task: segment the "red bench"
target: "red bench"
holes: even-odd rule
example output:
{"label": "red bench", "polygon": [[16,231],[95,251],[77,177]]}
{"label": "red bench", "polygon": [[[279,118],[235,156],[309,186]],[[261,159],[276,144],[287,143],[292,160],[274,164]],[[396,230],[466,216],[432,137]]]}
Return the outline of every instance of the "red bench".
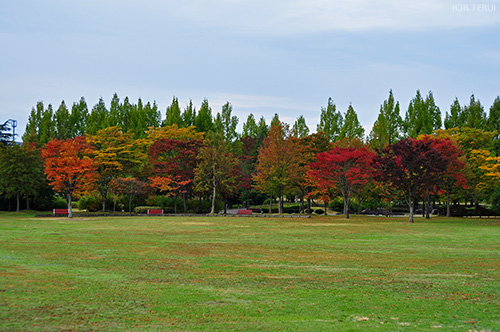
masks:
{"label": "red bench", "polygon": [[69,214],[69,213],[68,209],[53,209],[53,214],[56,215],[61,214],[65,214],[65,215]]}
{"label": "red bench", "polygon": [[163,215],[163,209],[148,209],[147,212],[148,215]]}
{"label": "red bench", "polygon": [[250,210],[240,209],[239,211],[238,209],[237,215],[250,215],[252,214],[252,210]]}

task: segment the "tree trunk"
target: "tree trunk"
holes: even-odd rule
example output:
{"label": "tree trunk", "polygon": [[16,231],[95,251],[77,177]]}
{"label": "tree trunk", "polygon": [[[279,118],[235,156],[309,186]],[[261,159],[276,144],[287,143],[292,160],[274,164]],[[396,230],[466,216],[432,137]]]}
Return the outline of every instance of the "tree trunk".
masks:
{"label": "tree trunk", "polygon": [[446,195],[447,196],[447,200],[446,204],[447,208],[446,213],[446,217],[450,217],[451,216],[450,201],[450,194],[448,191]]}
{"label": "tree trunk", "polygon": [[101,193],[103,198],[103,201],[102,206],[103,206],[102,210],[103,214],[106,210],[106,206],[107,192],[103,192],[105,193]]}
{"label": "tree trunk", "polygon": [[425,211],[425,217],[426,219],[430,219],[430,195],[431,194],[427,193]]}
{"label": "tree trunk", "polygon": [[16,197],[16,212],[20,212],[20,194],[21,193],[17,192]]}
{"label": "tree trunk", "polygon": [[273,201],[272,195],[270,195],[269,206],[269,212],[271,215],[272,211],[272,199]]}
{"label": "tree trunk", "polygon": [[26,196],[26,210],[30,210],[30,201],[28,193]]}
{"label": "tree trunk", "polygon": [[349,219],[349,196],[344,196],[344,214],[346,219]]}
{"label": "tree trunk", "polygon": [[324,207],[325,217],[327,214],[327,206],[328,204],[326,200],[324,202]]}
{"label": "tree trunk", "polygon": [[309,197],[307,200],[307,210],[308,208],[307,213],[310,214],[311,214],[311,200]]}
{"label": "tree trunk", "polygon": [[200,213],[202,213],[202,195],[200,192],[199,197],[199,206],[198,213],[202,214]]}
{"label": "tree trunk", "polygon": [[215,209],[216,193],[216,188],[215,179],[213,182],[213,192],[212,203],[211,212],[209,213],[213,214],[215,213]]}
{"label": "tree trunk", "polygon": [[188,196],[187,193],[184,192],[183,195],[184,211],[184,213],[187,213],[188,212],[187,205],[187,200]]}
{"label": "tree trunk", "polygon": [[177,195],[175,195],[174,198],[174,214],[177,214],[177,203],[176,205],[177,199]]}
{"label": "tree trunk", "polygon": [[73,217],[72,210],[72,198],[71,193],[68,193],[67,195],[68,211],[68,218],[72,218]]}
{"label": "tree trunk", "polygon": [[226,197],[224,197],[224,215],[227,214],[227,202],[228,202]]}
{"label": "tree trunk", "polygon": [[278,212],[280,215],[283,214],[283,195],[280,194],[279,196],[278,203],[279,203],[278,206]]}
{"label": "tree trunk", "polygon": [[410,201],[409,206],[410,211],[409,216],[409,223],[414,223],[414,206],[412,201]]}
{"label": "tree trunk", "polygon": [[361,192],[360,188],[357,192],[357,198],[358,204],[357,215],[360,215],[361,213]]}
{"label": "tree trunk", "polygon": [[305,190],[301,189],[301,210],[303,214],[304,212],[304,191]]}
{"label": "tree trunk", "polygon": [[129,215],[131,215],[131,205],[133,196],[131,195],[129,195]]}

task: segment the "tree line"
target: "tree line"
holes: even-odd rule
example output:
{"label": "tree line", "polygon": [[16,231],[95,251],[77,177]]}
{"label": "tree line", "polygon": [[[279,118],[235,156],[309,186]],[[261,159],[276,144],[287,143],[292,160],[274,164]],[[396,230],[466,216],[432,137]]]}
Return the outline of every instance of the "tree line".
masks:
{"label": "tree line", "polygon": [[[362,201],[388,202],[404,198],[411,211],[416,201],[444,195],[449,205],[449,201],[473,201],[477,207],[479,201],[491,198],[497,183],[497,161],[500,97],[496,98],[487,116],[481,103],[472,94],[469,104],[462,107],[456,99],[442,122],[440,110],[435,104],[432,92],[423,98],[419,90],[410,102],[404,118],[400,116],[400,107],[391,90],[381,106],[379,115],[367,138],[351,104],[343,115],[330,98],[326,107],[322,108],[317,133],[310,134],[304,117],[300,116],[291,127],[281,122],[277,113],[268,126],[263,116],[257,122],[253,114],[248,115],[241,134],[236,132],[238,118],[232,114],[232,106],[228,101],[216,116],[212,116],[212,109],[206,99],[197,111],[191,101],[182,111],[175,96],[163,120],[155,102],[132,104],[127,97],[121,102],[115,93],[108,111],[102,99],[89,112],[84,98],[73,104],[70,112],[63,101],[55,113],[50,105],[45,109],[41,101],[32,109],[23,139],[23,146],[2,146],[0,191],[2,196],[15,198],[19,209],[21,197],[25,197],[27,206],[35,197],[49,193],[51,188],[60,193],[70,202],[74,195],[99,195],[104,211],[108,197],[128,196],[130,203],[134,195],[162,195],[181,199],[184,212],[188,210],[188,199],[211,200],[211,212],[215,212],[215,201],[258,203],[264,197],[278,198],[278,212],[283,213],[283,198],[287,197],[301,201],[301,211],[310,211],[310,199],[318,199],[327,203],[339,196],[344,200],[344,212],[348,218],[350,202],[355,201],[360,208]],[[408,157],[411,165],[404,165],[402,156]],[[403,184],[411,184],[411,193],[404,188]],[[418,184],[409,179],[417,174]],[[421,175],[417,170],[426,170]]]}

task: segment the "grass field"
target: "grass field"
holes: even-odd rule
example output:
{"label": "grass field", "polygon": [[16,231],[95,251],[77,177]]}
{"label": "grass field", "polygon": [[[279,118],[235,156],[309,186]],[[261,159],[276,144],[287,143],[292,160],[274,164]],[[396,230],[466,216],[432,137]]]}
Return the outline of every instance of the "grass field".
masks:
{"label": "grass field", "polygon": [[310,219],[185,217],[33,218],[31,214],[0,213],[0,330],[193,330],[287,330],[291,331],[378,330],[500,331],[500,221],[492,219],[417,219],[415,224],[408,224],[404,218],[353,217],[350,221],[339,217],[314,217]]}

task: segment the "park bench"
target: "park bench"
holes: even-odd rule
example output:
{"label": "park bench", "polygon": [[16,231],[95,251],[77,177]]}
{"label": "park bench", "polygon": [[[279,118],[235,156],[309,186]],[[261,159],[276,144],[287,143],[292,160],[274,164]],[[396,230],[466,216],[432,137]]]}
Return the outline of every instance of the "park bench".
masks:
{"label": "park bench", "polygon": [[148,215],[163,215],[163,209],[148,209],[147,212]]}
{"label": "park bench", "polygon": [[237,215],[250,215],[252,214],[252,210],[240,209],[239,211],[238,209]]}
{"label": "park bench", "polygon": [[53,214],[56,215],[60,214],[64,215],[68,215],[69,213],[68,209],[53,209]]}
{"label": "park bench", "polygon": [[250,208],[249,210],[253,211],[251,212],[253,213],[257,213],[261,214],[262,212],[263,211],[259,208]]}

